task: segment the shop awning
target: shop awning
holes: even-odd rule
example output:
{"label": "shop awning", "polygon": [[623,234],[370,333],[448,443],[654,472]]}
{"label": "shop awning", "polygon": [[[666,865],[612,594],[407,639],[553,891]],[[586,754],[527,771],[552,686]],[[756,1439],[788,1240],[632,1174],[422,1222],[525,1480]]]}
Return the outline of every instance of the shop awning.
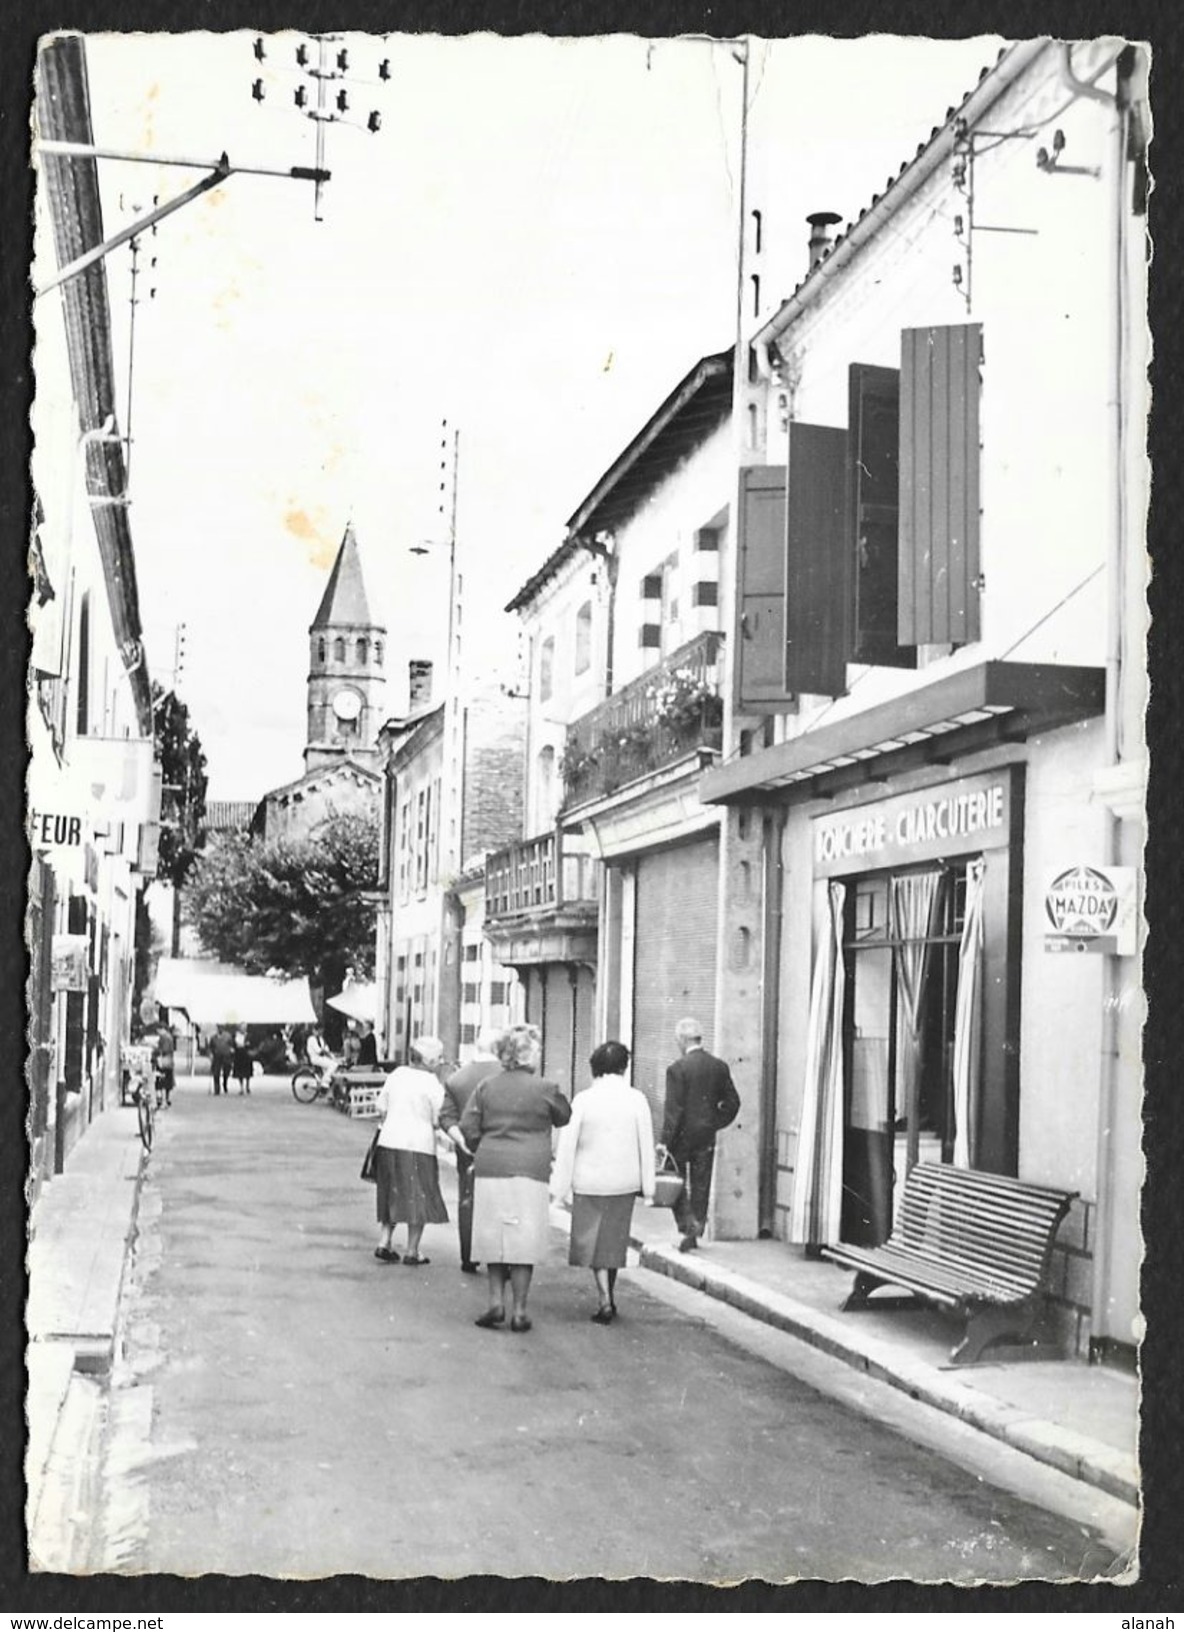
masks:
{"label": "shop awning", "polygon": [[194,1025],[239,1024],[316,1024],[316,1018],[306,979],[284,980],[267,976],[252,976],[233,966],[200,959],[162,958],[158,964],[153,996],[158,1005],[184,1010]]}
{"label": "shop awning", "polygon": [[361,1021],[374,1022],[376,1018],[376,988],[373,984],[359,983],[347,987],[337,995],[326,1000],[328,1006],[349,1017]]}
{"label": "shop awning", "polygon": [[778,801],[808,799],[922,764],[977,750],[999,740],[1016,741],[1103,713],[1105,696],[1105,670],[1098,668],[991,661],[962,670],[836,721],[820,725],[788,741],[714,767],[701,778],[698,798],[707,804],[760,803],[775,792]]}

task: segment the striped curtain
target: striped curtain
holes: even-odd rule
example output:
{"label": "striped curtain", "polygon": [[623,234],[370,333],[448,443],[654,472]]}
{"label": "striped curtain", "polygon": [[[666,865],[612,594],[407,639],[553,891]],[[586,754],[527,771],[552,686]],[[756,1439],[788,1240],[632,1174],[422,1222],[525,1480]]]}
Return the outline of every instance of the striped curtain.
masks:
{"label": "striped curtain", "polygon": [[979,858],[969,864],[967,870],[964,920],[960,951],[954,1023],[953,1078],[954,1134],[953,1165],[964,1168],[972,1167],[977,1153],[974,1147],[981,1079],[981,1020],[983,977],[983,924],[985,863]]}
{"label": "striped curtain", "polygon": [[905,1019],[904,1106],[908,1121],[908,1164],[915,1163],[918,1141],[917,1091],[920,1057],[920,1032],[926,976],[930,960],[930,938],[933,933],[943,875],[941,868],[923,872],[892,877],[889,889],[889,928],[891,936],[900,943],[896,950],[897,987]]}
{"label": "striped curtain", "polygon": [[845,979],[842,946],[842,933],[845,886],[836,880],[820,885],[816,914],[818,929],[808,1030],[806,1069],[789,1237],[794,1242],[815,1245],[839,1239],[841,1211],[844,1097],[842,1031]]}

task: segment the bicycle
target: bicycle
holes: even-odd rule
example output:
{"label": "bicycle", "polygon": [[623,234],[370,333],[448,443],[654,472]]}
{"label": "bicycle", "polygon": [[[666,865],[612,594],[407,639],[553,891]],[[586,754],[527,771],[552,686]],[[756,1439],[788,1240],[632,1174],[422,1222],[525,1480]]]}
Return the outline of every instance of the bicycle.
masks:
{"label": "bicycle", "polygon": [[291,1078],[292,1093],[298,1102],[308,1104],[331,1093],[330,1077],[326,1068],[307,1062],[297,1068]]}

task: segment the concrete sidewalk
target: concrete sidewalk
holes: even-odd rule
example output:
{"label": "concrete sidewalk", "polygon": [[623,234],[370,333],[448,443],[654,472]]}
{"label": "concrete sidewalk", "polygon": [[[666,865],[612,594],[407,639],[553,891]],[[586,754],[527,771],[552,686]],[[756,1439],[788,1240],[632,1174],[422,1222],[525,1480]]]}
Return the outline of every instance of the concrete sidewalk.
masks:
{"label": "concrete sidewalk", "polygon": [[638,1204],[634,1209],[632,1239],[642,1268],[676,1279],[809,1343],[845,1365],[858,1369],[1067,1474],[1132,1504],[1138,1504],[1138,1381],[1118,1369],[1037,1353],[1001,1350],[998,1358],[967,1366],[952,1367],[948,1354],[958,1334],[957,1325],[928,1309],[841,1313],[840,1305],[852,1287],[852,1273],[826,1261],[805,1258],[801,1249],[779,1241],[708,1242],[689,1254],[679,1253],[672,1213]]}
{"label": "concrete sidewalk", "polygon": [[[947,1356],[955,1334],[946,1320],[926,1310],[841,1314],[839,1310],[852,1276],[831,1263],[805,1259],[799,1249],[777,1241],[707,1242],[693,1253],[679,1254],[671,1213],[638,1205],[634,1211],[633,1242],[641,1269],[673,1278],[812,1345],[842,1366],[855,1368],[1093,1487],[1134,1505],[1138,1502],[1137,1379],[1114,1369],[1050,1357],[1011,1357],[952,1369]],[[29,1251],[27,1481],[32,1512],[53,1454],[55,1431],[67,1413],[72,1380],[103,1377],[114,1357],[125,1268],[134,1239],[143,1159],[134,1109],[113,1106],[96,1119],[71,1155],[66,1172],[45,1185],[34,1210]],[[566,1225],[567,1210],[555,1207],[552,1220]]]}

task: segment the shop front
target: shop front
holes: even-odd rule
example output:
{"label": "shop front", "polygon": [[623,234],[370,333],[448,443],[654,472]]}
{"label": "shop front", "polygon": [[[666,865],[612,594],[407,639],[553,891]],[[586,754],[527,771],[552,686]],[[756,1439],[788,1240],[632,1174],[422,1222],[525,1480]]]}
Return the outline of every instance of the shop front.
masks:
{"label": "shop front", "polygon": [[792,1213],[793,1235],[808,1243],[839,1240],[868,1245],[886,1240],[906,1172],[920,1159],[1015,1175],[1018,1156],[1020,914],[1016,883],[1022,875],[1024,766],[1016,764],[978,775],[920,784],[905,793],[805,815],[798,825],[808,832],[813,951],[797,1179]]}

